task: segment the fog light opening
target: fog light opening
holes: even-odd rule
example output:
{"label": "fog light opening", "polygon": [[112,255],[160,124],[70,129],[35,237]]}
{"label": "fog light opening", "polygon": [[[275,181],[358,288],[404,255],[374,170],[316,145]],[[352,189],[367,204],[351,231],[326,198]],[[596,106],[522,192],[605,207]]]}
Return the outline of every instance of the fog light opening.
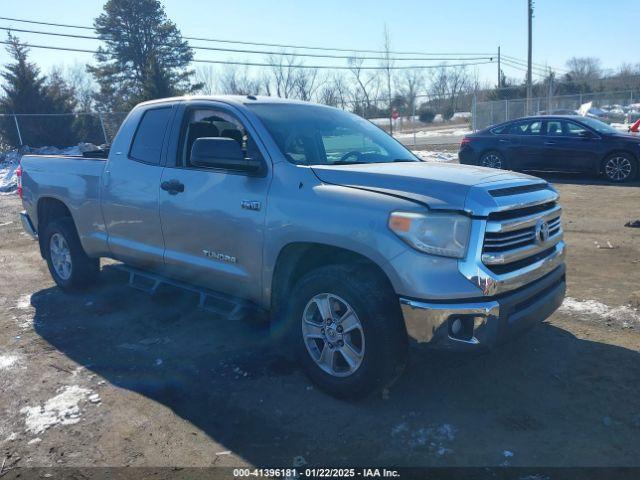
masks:
{"label": "fog light opening", "polygon": [[475,316],[452,316],[449,320],[449,336],[454,339],[464,341],[472,341],[474,334],[474,330]]}

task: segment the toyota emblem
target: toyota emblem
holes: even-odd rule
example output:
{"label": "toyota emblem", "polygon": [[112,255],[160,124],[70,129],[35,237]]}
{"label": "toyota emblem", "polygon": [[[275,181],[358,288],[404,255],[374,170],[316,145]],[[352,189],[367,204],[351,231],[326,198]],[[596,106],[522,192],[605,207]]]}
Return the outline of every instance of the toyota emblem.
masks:
{"label": "toyota emblem", "polygon": [[550,234],[549,225],[546,221],[540,220],[536,223],[535,232],[536,241],[538,244],[542,244],[548,241]]}

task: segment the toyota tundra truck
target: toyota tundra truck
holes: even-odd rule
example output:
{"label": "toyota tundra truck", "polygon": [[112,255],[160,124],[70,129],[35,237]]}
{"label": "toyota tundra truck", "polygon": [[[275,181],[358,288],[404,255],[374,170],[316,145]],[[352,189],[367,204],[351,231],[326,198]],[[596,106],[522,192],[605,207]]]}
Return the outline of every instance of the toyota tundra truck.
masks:
{"label": "toyota tundra truck", "polygon": [[22,158],[19,190],[25,210],[20,216],[25,230],[36,239],[55,283],[65,291],[85,287],[100,275],[100,257],[109,257],[128,270],[133,283],[146,278],[153,285],[168,283],[200,292],[201,302],[231,315],[245,310],[266,314],[277,349],[294,354],[312,382],[337,397],[359,397],[385,387],[401,373],[412,343],[471,352],[490,348],[550,316],[562,303],[565,292],[565,249],[558,192],[542,178],[482,167],[423,162],[380,128],[350,112],[311,103],[252,96],[166,98],[140,104],[126,118],[104,158],[93,154],[83,157],[26,155]]}

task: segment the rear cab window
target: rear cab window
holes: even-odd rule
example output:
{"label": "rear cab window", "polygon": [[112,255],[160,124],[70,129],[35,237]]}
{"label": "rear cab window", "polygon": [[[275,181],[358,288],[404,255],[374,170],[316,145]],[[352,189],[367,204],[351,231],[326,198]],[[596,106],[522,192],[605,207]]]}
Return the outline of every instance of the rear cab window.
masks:
{"label": "rear cab window", "polygon": [[135,160],[154,165],[159,165],[161,161],[161,155],[164,138],[171,115],[172,109],[171,105],[166,107],[152,108],[145,111],[139,123],[130,148],[129,157]]}

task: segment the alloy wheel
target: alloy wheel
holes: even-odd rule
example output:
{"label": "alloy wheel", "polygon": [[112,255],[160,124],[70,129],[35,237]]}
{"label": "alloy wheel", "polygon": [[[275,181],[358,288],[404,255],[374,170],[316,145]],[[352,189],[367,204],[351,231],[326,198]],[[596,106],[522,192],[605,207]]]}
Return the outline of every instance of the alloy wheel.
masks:
{"label": "alloy wheel", "polygon": [[322,293],[314,296],[307,304],[302,314],[302,332],[305,345],[309,354],[318,366],[327,373],[336,377],[346,377],[352,375],[361,365],[364,358],[365,348],[365,339],[362,325],[355,311],[345,300],[336,295],[327,293]]}
{"label": "alloy wheel", "polygon": [[62,280],[67,280],[71,277],[72,269],[72,263],[70,249],[66,240],[60,233],[54,233],[51,237],[49,242],[51,262],[56,273]]}
{"label": "alloy wheel", "polygon": [[502,160],[500,156],[494,153],[490,153],[482,156],[482,166],[491,168],[502,169]]}
{"label": "alloy wheel", "polygon": [[606,161],[604,170],[607,177],[612,180],[617,181],[622,181],[627,179],[631,173],[632,167],[630,160],[628,158],[621,156],[616,156],[610,158]]}

